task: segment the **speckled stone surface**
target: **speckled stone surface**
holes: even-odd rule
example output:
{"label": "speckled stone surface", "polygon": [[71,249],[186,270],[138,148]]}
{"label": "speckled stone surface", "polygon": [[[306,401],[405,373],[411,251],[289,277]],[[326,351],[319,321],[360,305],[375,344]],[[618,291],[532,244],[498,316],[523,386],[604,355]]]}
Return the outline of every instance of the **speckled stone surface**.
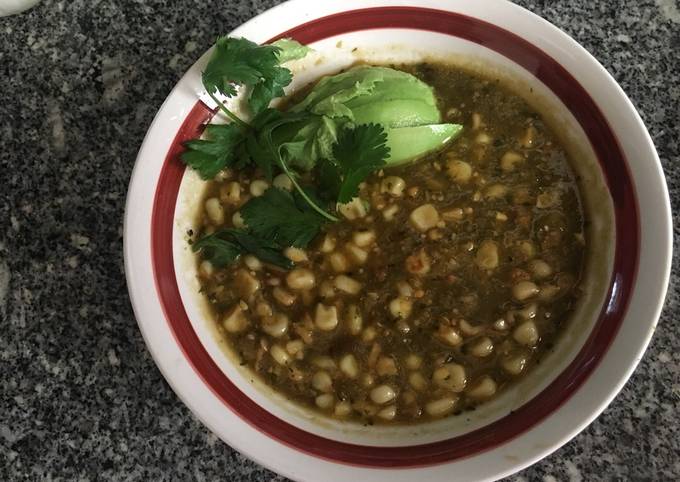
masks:
{"label": "speckled stone surface", "polygon": [[[231,450],[200,424],[167,386],[143,344],[128,299],[123,271],[122,223],[127,185],[138,148],[155,113],[178,78],[216,37],[278,2],[258,0],[211,2],[183,0],[46,0],[25,14],[0,19],[0,480],[206,480],[253,481],[284,480]],[[598,420],[556,453],[511,479],[517,481],[680,480],[680,302],[677,249],[670,289],[662,319],[651,345],[631,380]],[[663,162],[676,212],[680,201],[679,105],[680,95],[680,8],[675,0],[598,2],[594,1],[524,1],[520,3],[568,32],[596,56],[623,86],[651,131]],[[676,244],[679,224],[674,216]]]}

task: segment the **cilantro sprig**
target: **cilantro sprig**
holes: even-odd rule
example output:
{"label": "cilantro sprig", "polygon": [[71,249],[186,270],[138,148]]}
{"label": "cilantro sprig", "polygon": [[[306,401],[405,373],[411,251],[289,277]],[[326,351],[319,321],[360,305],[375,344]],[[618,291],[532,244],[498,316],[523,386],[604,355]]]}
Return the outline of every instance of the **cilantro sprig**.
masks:
{"label": "cilantro sprig", "polygon": [[333,150],[334,158],[325,161],[320,165],[319,176],[323,186],[328,193],[333,193],[340,204],[347,203],[357,196],[360,184],[373,172],[385,166],[390,150],[386,145],[387,136],[383,128],[376,124],[363,124],[350,129],[346,128],[340,134]]}
{"label": "cilantro sprig", "polygon": [[[284,95],[284,88],[292,81],[292,74],[289,69],[279,66],[281,62],[300,58],[305,55],[310,49],[286,38],[275,45],[259,45],[242,38],[221,37],[217,42],[213,53],[202,76],[202,80],[207,92],[220,109],[233,121],[232,127],[206,128],[207,139],[190,141],[185,144],[187,151],[180,156],[187,164],[195,168],[204,179],[211,179],[222,169],[236,164],[239,168],[256,163],[270,179],[273,174],[273,165],[277,167],[289,177],[300,194],[314,210],[329,220],[336,221],[336,217],[328,213],[308,197],[297,181],[296,176],[282,156],[278,145],[272,139],[273,131],[282,126],[298,120],[305,115],[293,114],[285,116],[280,112],[268,107],[272,99]],[[228,97],[235,96],[239,85],[249,88],[247,95],[248,104],[255,115],[250,123],[246,122],[230,110],[215,96],[216,92]]]}
{"label": "cilantro sprig", "polygon": [[195,169],[203,179],[212,179],[222,170],[235,164],[239,159],[238,147],[244,141],[245,136],[241,129],[235,124],[224,124],[222,125],[207,125],[205,131],[207,139],[194,139],[185,143],[186,150],[181,155],[181,159],[188,165]]}
{"label": "cilantro sprig", "polygon": [[[223,37],[219,39],[202,77],[204,87],[218,106],[233,122],[227,124],[206,126],[204,138],[185,142],[186,151],[181,155],[182,160],[197,171],[202,178],[211,179],[226,167],[240,169],[247,166],[258,166],[269,180],[278,171],[286,174],[296,189],[293,193],[270,187],[262,196],[250,199],[240,210],[247,229],[222,229],[193,243],[193,251],[200,251],[203,257],[219,267],[233,263],[243,254],[250,253],[267,263],[287,269],[292,267],[292,262],[281,253],[288,246],[305,247],[313,240],[326,223],[338,221],[338,217],[330,213],[328,207],[346,203],[358,194],[360,183],[374,171],[384,166],[389,153],[386,133],[380,125],[372,124],[343,127],[337,135],[337,140],[328,159],[324,159],[317,165],[317,178],[324,201],[320,200],[311,186],[303,186],[297,172],[288,165],[293,158],[285,133],[315,120],[316,114],[284,112],[268,107],[272,100],[283,95],[292,78],[291,72],[280,64],[285,61],[303,57],[309,49],[291,40],[280,41],[275,45],[258,45],[245,39]],[[226,97],[236,96],[238,85],[246,88],[245,98],[253,114],[252,119],[247,122],[228,109],[217,97],[218,93]],[[334,143],[336,133],[329,132]]]}
{"label": "cilantro sprig", "polygon": [[252,254],[262,261],[286,269],[293,267],[292,262],[282,254],[283,249],[292,246],[304,248],[313,240],[327,220],[309,208],[297,193],[290,193],[272,186],[260,197],[251,198],[240,210],[241,214],[248,229],[223,229],[201,238],[191,246],[194,251],[201,251],[203,257],[218,267],[224,267],[234,262],[243,254]]}
{"label": "cilantro sprig", "polygon": [[252,254],[262,261],[286,269],[292,268],[293,263],[281,253],[283,247],[273,242],[253,235],[243,230],[231,229],[222,229],[212,234],[204,236],[193,244],[192,248],[194,252],[200,251],[203,257],[217,267],[224,267],[234,262],[243,254]]}
{"label": "cilantro sprig", "polygon": [[286,191],[273,187],[268,189],[262,196],[251,199],[242,207],[240,211],[245,223],[254,234],[284,246],[305,247],[313,240],[327,220],[316,212],[308,208],[306,202],[300,198],[299,193],[292,194]]}
{"label": "cilantro sprig", "polygon": [[211,96],[217,91],[227,97],[233,97],[237,92],[235,85],[243,85],[251,89],[247,97],[248,103],[253,112],[257,114],[266,108],[273,99],[284,95],[284,87],[291,83],[292,77],[290,70],[280,66],[279,54],[282,48],[272,45],[260,45],[243,38],[222,37],[218,39],[212,56],[202,76],[203,85]]}

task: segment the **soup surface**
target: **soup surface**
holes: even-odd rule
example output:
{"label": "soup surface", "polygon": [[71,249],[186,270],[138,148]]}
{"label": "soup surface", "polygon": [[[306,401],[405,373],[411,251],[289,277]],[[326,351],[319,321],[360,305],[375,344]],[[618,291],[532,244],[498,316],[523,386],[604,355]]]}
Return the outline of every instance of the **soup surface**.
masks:
{"label": "soup surface", "polygon": [[[290,272],[264,264],[250,254],[220,270],[198,257],[200,282],[209,300],[214,320],[238,359],[277,392],[329,416],[369,423],[414,422],[458,414],[490,399],[537,364],[567,322],[579,294],[578,285],[584,263],[584,220],[577,187],[566,152],[535,111],[494,79],[483,79],[442,63],[399,66],[433,86],[445,120],[465,125],[462,136],[448,147],[413,164],[381,170],[362,183],[359,199],[340,209],[346,219],[327,226],[307,250],[289,248],[285,253],[296,265]],[[208,184],[197,235],[240,224],[238,209],[251,197],[260,195],[271,184],[256,170],[248,169],[226,174]],[[277,176],[274,186],[290,190],[290,181]]]}

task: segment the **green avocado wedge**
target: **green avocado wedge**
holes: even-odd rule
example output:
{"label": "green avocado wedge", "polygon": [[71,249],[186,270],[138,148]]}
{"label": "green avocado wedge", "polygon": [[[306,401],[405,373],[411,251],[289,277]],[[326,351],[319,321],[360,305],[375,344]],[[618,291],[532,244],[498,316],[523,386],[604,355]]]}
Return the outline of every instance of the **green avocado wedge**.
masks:
{"label": "green avocado wedge", "polygon": [[432,124],[412,127],[406,127],[387,129],[387,141],[386,145],[390,148],[390,155],[386,161],[386,167],[391,167],[408,163],[409,162],[441,148],[451,141],[458,137],[462,131],[463,126],[458,124]]}
{"label": "green avocado wedge", "polygon": [[375,123],[380,124],[388,128],[395,128],[417,126],[431,124],[435,124],[441,121],[439,112],[437,108],[421,101],[415,100],[389,100],[378,103],[359,106],[352,109],[354,119],[354,123],[358,125],[362,124]]}

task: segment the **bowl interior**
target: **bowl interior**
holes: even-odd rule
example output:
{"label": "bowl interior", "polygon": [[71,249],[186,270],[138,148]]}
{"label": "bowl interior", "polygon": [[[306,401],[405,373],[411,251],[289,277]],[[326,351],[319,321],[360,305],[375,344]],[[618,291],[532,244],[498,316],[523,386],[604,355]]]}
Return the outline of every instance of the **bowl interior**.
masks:
{"label": "bowl interior", "polygon": [[[432,32],[386,29],[378,31],[349,33],[331,37],[311,44],[316,51],[304,59],[293,64],[294,82],[290,87],[291,92],[325,74],[336,72],[359,61],[377,64],[396,63],[414,63],[426,60],[436,60],[450,63],[490,78],[499,78],[540,112],[559,136],[575,161],[574,168],[581,179],[581,188],[589,225],[586,235],[589,244],[584,293],[568,327],[554,350],[529,374],[492,401],[483,405],[473,412],[433,422],[410,425],[366,427],[361,424],[333,420],[304,409],[272,391],[234,362],[229,349],[217,335],[205,305],[205,298],[198,293],[197,264],[187,242],[187,231],[193,230],[204,184],[192,170],[186,170],[183,175],[174,216],[173,244],[174,266],[184,307],[198,338],[220,370],[243,394],[268,412],[302,430],[325,438],[353,444],[392,446],[431,443],[472,432],[506,416],[543,391],[574,359],[583,346],[599,316],[606,297],[612,268],[614,227],[612,204],[603,173],[583,128],[562,101],[529,71],[496,52],[470,41]],[[394,43],[394,39],[410,37],[412,44]],[[225,122],[219,115],[213,122]],[[238,110],[238,102],[230,106]]]}

